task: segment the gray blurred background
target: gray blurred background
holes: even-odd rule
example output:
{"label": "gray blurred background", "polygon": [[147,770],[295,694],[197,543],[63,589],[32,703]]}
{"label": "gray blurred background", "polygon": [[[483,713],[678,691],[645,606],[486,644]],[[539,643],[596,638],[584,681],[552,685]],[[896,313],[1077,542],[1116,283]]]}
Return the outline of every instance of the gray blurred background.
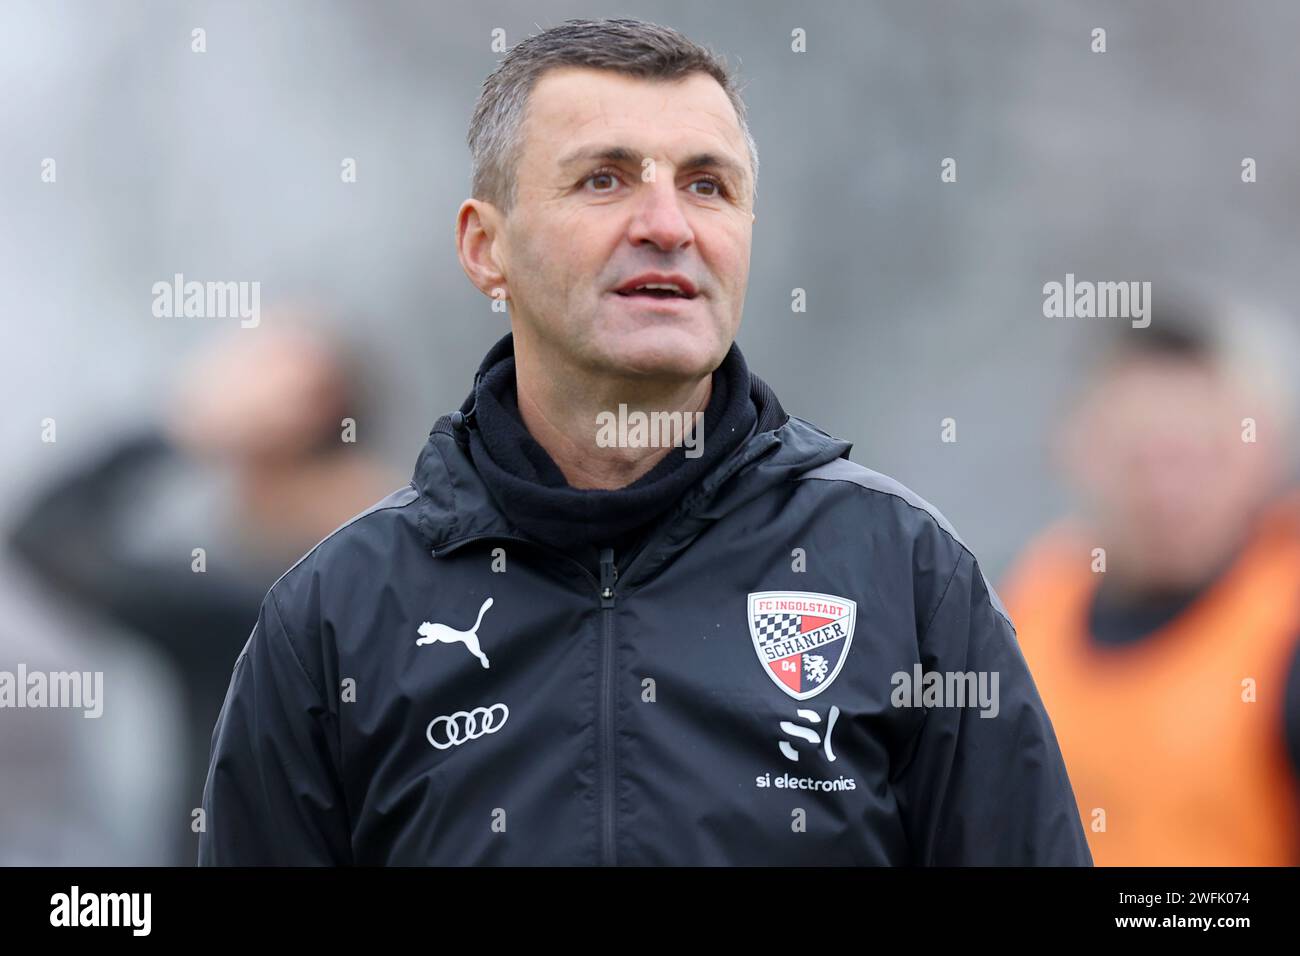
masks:
{"label": "gray blurred background", "polygon": [[[453,251],[453,217],[469,186],[466,128],[480,84],[497,62],[491,31],[504,29],[507,43],[570,17],[631,16],[667,23],[724,53],[740,69],[761,161],[751,278],[739,345],[788,410],[855,444],[853,459],[901,480],[945,512],[996,580],[1028,537],[1064,507],[1045,449],[1081,356],[1121,319],[1044,319],[1042,284],[1065,278],[1153,281],[1156,302],[1166,289],[1255,306],[1291,327],[1300,252],[1299,6],[1291,2],[852,2],[430,3],[408,2],[7,2],[0,7],[0,287],[3,297],[0,517],[14,521],[48,481],[173,408],[178,364],[236,328],[237,319],[153,318],[151,284],[179,272],[191,279],[260,281],[264,316],[280,303],[315,302],[360,367],[370,400],[358,425],[359,443],[403,483],[434,420],[464,399],[481,356],[508,327],[464,277]],[[140,836],[138,821],[162,784],[148,777],[98,843],[100,858],[129,863],[167,858],[169,843]],[[160,708],[123,725],[144,735],[112,759],[156,775],[167,745]],[[159,701],[176,692],[163,665],[126,637],[99,645],[125,675],[154,674]],[[6,608],[31,600],[36,585],[16,573],[5,575]],[[1276,337],[1268,348],[1281,376],[1294,375],[1294,353]],[[940,183],[942,158],[958,160],[958,182]],[[1242,184],[1240,161],[1257,159],[1259,182]],[[1092,28],[1107,29],[1107,53],[1090,52]],[[58,727],[86,745],[88,729],[70,719]],[[343,158],[356,158],[357,183],[339,181]],[[807,290],[807,313],[791,313],[792,288]],[[57,420],[57,443],[39,440],[44,418]],[[207,52],[191,53],[192,28],[206,30]],[[57,160],[57,183],[41,182],[41,161]],[[791,52],[792,29],[807,31],[807,53]],[[940,441],[946,417],[957,420],[958,441]],[[52,860],[84,861],[89,842]],[[183,807],[199,805],[177,782]]]}

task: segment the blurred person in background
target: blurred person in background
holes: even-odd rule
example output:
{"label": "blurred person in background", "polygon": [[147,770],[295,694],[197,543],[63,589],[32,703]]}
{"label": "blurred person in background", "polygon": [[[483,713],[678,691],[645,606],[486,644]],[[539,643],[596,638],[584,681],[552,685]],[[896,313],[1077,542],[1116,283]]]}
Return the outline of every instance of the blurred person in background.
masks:
{"label": "blurred person in background", "polygon": [[1093,364],[1078,404],[1067,415],[1053,452],[1081,506],[1079,515],[1058,521],[1026,549],[1001,590],[1060,742],[1097,865],[1283,865],[1300,863],[1300,498],[1288,488],[1287,452],[1293,443],[1289,404],[1267,359],[1229,346],[1244,343],[1248,327],[1221,313],[1212,327],[1198,312],[1182,309],[1156,316],[1149,329],[1124,329]]}
{"label": "blurred person in background", "polygon": [[191,864],[198,849],[190,810],[200,806],[210,740],[235,661],[253,625],[265,590],[300,554],[396,482],[361,446],[345,439],[344,419],[361,420],[359,377],[327,335],[309,328],[309,316],[281,313],[282,323],[268,321],[256,330],[238,330],[200,354],[184,372],[166,420],[115,440],[106,452],[43,489],[13,529],[11,543],[15,556],[44,582],[82,607],[146,639],[175,667],[185,706],[183,804],[175,818],[175,859]]}

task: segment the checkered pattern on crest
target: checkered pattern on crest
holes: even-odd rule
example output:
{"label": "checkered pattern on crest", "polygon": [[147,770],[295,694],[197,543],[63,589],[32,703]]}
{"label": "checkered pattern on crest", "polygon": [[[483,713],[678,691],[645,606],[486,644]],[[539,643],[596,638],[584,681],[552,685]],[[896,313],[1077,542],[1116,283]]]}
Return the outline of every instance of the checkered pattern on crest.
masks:
{"label": "checkered pattern on crest", "polygon": [[756,617],[755,624],[755,630],[759,641],[765,645],[781,639],[796,636],[800,633],[801,615],[788,613],[770,613]]}

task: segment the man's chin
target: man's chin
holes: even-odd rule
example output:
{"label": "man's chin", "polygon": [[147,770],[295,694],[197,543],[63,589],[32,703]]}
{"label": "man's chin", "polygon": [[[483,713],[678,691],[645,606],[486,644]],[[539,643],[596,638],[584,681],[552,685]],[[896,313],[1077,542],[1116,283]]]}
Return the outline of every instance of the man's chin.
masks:
{"label": "man's chin", "polygon": [[699,379],[711,373],[720,363],[730,343],[723,344],[716,329],[697,330],[681,327],[665,327],[656,329],[647,328],[623,331],[608,335],[597,349],[603,367],[637,377],[660,377],[687,380]]}

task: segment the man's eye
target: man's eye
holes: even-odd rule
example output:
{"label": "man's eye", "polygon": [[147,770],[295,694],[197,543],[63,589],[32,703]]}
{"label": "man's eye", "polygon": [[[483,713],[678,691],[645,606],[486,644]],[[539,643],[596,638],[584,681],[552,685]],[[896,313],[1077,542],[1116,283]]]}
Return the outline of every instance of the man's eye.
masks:
{"label": "man's eye", "polygon": [[697,192],[697,194],[705,198],[714,198],[722,195],[724,191],[721,182],[710,177],[706,177],[695,181],[690,184],[690,188],[700,185],[708,187],[712,190],[701,193]]}
{"label": "man's eye", "polygon": [[592,174],[585,180],[583,185],[593,184],[596,192],[600,193],[612,191],[616,188],[619,182],[617,176],[613,173],[609,171],[599,171]]}

